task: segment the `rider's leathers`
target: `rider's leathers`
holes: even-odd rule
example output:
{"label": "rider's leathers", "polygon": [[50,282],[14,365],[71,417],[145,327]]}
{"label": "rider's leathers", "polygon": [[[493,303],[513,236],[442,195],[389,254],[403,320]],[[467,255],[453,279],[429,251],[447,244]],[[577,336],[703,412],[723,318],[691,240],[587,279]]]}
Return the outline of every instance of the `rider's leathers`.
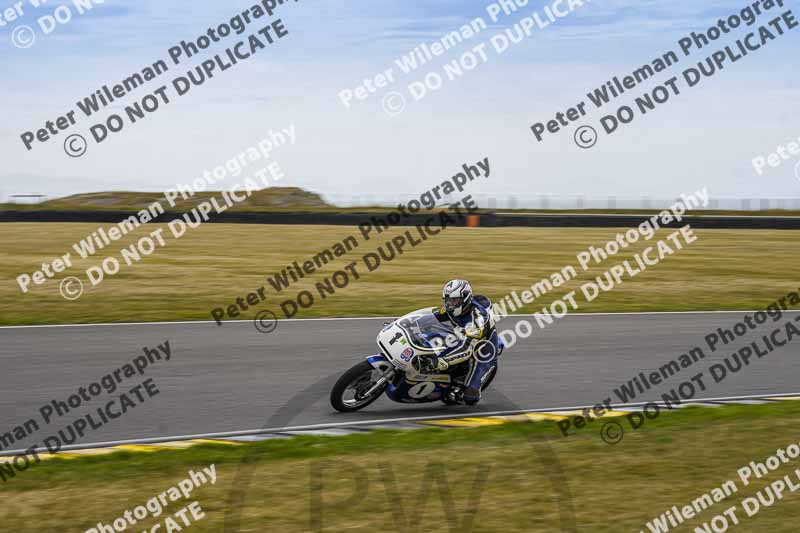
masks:
{"label": "rider's leathers", "polygon": [[469,360],[469,370],[466,377],[463,397],[464,402],[471,405],[481,400],[481,381],[488,371],[497,365],[497,357],[502,353],[504,345],[496,330],[493,318],[489,310],[473,300],[467,309],[458,317],[449,316],[444,307],[440,308],[434,313],[439,320],[443,322],[448,320],[462,330],[464,336],[474,340],[476,349],[474,354],[468,350],[464,351],[458,350],[438,358],[446,362],[446,366],[451,366]]}

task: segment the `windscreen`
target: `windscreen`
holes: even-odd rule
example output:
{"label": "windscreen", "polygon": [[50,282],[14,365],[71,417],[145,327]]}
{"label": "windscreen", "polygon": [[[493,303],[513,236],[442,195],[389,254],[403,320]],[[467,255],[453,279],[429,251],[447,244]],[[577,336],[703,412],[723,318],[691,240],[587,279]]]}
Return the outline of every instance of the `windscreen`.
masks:
{"label": "windscreen", "polygon": [[412,343],[421,347],[434,348],[434,338],[440,338],[443,346],[446,337],[454,332],[453,327],[449,321],[445,322],[441,322],[431,313],[421,314],[410,315],[399,320],[398,323],[409,335]]}

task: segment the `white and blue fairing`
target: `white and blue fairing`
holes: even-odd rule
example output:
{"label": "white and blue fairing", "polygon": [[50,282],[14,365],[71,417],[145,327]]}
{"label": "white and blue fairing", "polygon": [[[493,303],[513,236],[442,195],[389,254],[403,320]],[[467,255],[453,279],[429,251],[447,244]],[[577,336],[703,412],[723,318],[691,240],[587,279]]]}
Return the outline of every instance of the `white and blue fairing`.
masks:
{"label": "white and blue fairing", "polygon": [[397,385],[390,384],[387,389],[387,393],[393,400],[408,403],[416,403],[439,400],[450,385],[451,377],[447,374],[420,374],[414,368],[413,362],[416,357],[428,355],[445,356],[471,348],[469,339],[456,334],[454,327],[450,321],[440,321],[434,314],[436,307],[417,310],[407,314],[384,327],[376,338],[382,353],[369,357],[368,361],[376,368],[386,373],[395,368],[403,370],[406,378]]}

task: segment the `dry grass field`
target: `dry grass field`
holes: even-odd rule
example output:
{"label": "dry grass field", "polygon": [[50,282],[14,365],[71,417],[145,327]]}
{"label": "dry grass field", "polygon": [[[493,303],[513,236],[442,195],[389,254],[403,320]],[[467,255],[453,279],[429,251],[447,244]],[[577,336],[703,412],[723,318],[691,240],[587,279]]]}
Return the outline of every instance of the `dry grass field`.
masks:
{"label": "dry grass field", "polygon": [[[23,294],[15,279],[68,252],[77,257],[71,245],[98,228],[96,224],[72,223],[0,223],[3,281],[0,287],[0,325],[211,319],[210,309],[234,303],[235,299],[264,286],[268,298],[237,318],[248,319],[264,308],[282,315],[278,304],[305,289],[317,294],[314,285],[354,261],[361,277],[344,288],[298,313],[297,317],[342,316],[395,316],[411,309],[438,304],[442,284],[455,276],[469,279],[477,291],[496,299],[513,290],[520,291],[570,264],[578,270],[578,277],[524,308],[525,312],[539,311],[546,304],[602,274],[608,268],[653,244],[641,242],[585,272],[579,268],[575,254],[591,245],[599,247],[616,235],[617,229],[463,228],[451,227],[415,247],[407,246],[403,254],[370,273],[361,258],[409,228],[395,228],[365,240],[354,227],[331,226],[204,224],[177,239],[164,229],[164,246],[127,267],[119,252],[162,225],[147,224],[87,259],[75,261],[74,267]],[[697,230],[698,241],[592,301],[581,305],[578,312],[661,311],[752,309],[766,304],[800,286],[800,231]],[[266,280],[294,261],[302,262],[354,234],[359,246],[278,294]],[[84,271],[109,256],[117,257],[123,268],[93,288]],[[86,287],[80,300],[68,301],[59,295],[59,279],[76,275]],[[671,230],[662,230],[657,237],[665,238]]]}

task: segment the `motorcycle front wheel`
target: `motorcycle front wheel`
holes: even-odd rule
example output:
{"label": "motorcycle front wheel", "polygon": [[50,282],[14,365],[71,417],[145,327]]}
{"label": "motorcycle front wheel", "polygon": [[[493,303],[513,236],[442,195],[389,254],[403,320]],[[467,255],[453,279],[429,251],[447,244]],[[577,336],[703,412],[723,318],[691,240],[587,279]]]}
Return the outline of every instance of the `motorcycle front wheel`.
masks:
{"label": "motorcycle front wheel", "polygon": [[386,389],[387,383],[375,390],[369,395],[365,395],[384,375],[367,361],[363,361],[348,370],[338,379],[331,392],[330,401],[333,408],[341,412],[355,412],[369,405],[379,398]]}

